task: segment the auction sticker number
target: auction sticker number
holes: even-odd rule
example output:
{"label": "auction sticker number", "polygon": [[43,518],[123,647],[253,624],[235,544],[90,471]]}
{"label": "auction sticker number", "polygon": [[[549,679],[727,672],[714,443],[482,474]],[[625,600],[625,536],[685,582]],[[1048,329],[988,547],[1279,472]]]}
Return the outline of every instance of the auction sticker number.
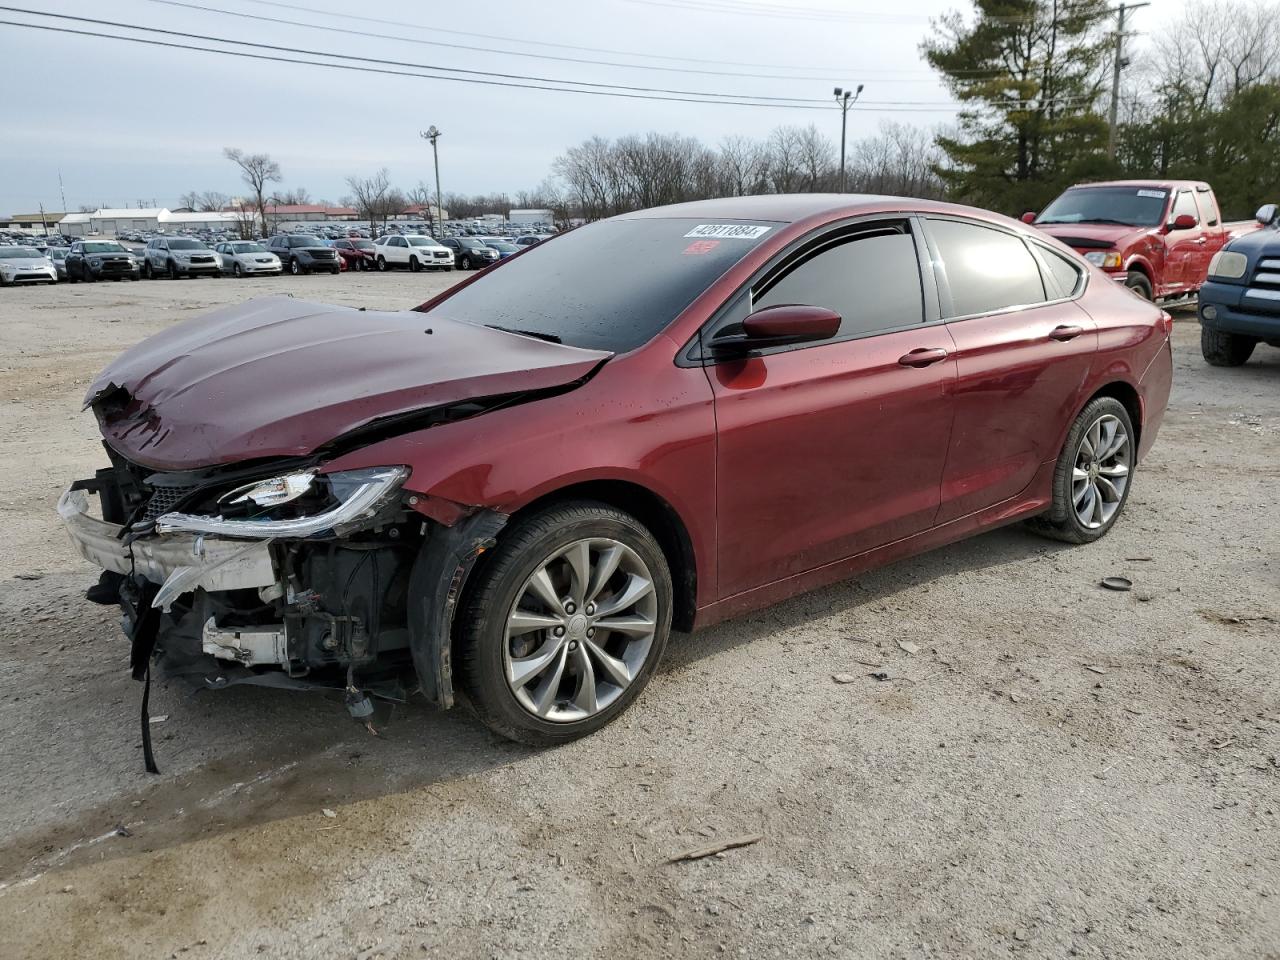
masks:
{"label": "auction sticker number", "polygon": [[767,233],[772,227],[766,226],[743,224],[699,224],[683,236],[688,238],[723,239],[736,239],[755,240]]}

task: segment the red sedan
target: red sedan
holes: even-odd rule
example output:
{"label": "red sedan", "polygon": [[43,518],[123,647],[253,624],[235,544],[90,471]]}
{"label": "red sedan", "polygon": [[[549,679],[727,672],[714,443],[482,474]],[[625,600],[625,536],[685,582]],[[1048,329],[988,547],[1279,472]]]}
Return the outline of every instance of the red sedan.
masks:
{"label": "red sedan", "polygon": [[76,545],[105,570],[90,598],[123,605],[139,678],[151,661],[211,688],[246,683],[345,687],[351,712],[367,717],[370,698],[414,688],[443,708],[460,685],[483,722],[505,736],[540,745],[573,739],[605,725],[632,702],[655,671],[672,627],[688,631],[1014,520],[1073,544],[1098,540],[1117,522],[1160,425],[1171,386],[1170,319],[1040,231],[975,208],[892,198],[805,195],[726,199],[641,211],[567,232],[468,279],[414,311],[383,313],[266,297],[172,327],[124,353],[88,392],[113,463],[66,493],[58,508]]}
{"label": "red sedan", "polygon": [[370,240],[358,238],[348,238],[333,241],[333,247],[337,250],[343,270],[372,270],[376,268],[376,256],[374,245]]}

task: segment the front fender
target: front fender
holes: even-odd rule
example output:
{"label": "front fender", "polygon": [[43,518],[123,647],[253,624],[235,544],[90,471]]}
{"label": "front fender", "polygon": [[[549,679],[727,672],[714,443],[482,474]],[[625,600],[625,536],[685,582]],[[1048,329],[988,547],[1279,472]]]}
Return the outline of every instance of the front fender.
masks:
{"label": "front fender", "polygon": [[480,510],[461,519],[452,526],[433,525],[410,574],[411,601],[409,606],[410,650],[422,693],[426,699],[441,709],[449,709],[454,703],[451,657],[452,624],[465,583],[478,557],[495,544],[497,535],[509,520],[506,515],[488,510]]}

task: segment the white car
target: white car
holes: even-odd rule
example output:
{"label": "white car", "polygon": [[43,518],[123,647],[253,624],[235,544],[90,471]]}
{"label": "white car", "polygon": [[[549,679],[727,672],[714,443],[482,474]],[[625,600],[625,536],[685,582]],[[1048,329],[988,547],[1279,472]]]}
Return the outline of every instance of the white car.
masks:
{"label": "white car", "polygon": [[0,246],[0,285],[6,286],[19,282],[44,282],[56,285],[58,279],[57,268],[49,258],[34,248],[23,246]]}
{"label": "white car", "polygon": [[404,267],[415,272],[421,269],[436,270],[452,270],[454,265],[453,251],[435,241],[432,237],[424,235],[389,235],[378,238],[374,243],[376,261],[379,270],[384,271],[397,267]]}
{"label": "white car", "polygon": [[219,254],[222,273],[238,277],[257,274],[278,275],[284,271],[279,258],[258,242],[241,240],[219,243],[215,248],[215,252]]}

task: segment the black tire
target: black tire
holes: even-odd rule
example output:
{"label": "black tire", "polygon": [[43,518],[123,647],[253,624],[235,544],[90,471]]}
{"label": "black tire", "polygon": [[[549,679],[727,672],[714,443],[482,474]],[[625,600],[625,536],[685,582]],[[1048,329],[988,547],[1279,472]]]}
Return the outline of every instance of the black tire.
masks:
{"label": "black tire", "polygon": [[471,259],[468,255],[464,255],[459,262],[459,269],[464,270],[472,270],[472,263]]}
{"label": "black tire", "polygon": [[444,272],[450,272],[454,269],[453,268],[452,266],[446,266],[442,268]]}
{"label": "black tire", "polygon": [[416,256],[411,256],[409,263],[409,268],[410,272],[419,272],[420,268],[420,264]]}
{"label": "black tire", "polygon": [[[634,517],[608,505],[591,501],[577,501],[553,506],[515,521],[500,537],[496,547],[486,553],[470,579],[454,627],[454,658],[461,687],[482,723],[503,737],[534,746],[551,746],[575,740],[599,729],[620,715],[642,691],[658,665],[669,636],[672,606],[672,588],[668,563],[653,535]],[[647,657],[635,677],[611,705],[584,719],[568,722],[555,722],[539,718],[523,708],[507,685],[503,653],[507,616],[529,577],[557,548],[588,537],[608,537],[627,546],[639,556],[651,575],[657,602],[656,628]]]}
{"label": "black tire", "polygon": [[1203,358],[1211,365],[1222,367],[1234,367],[1242,365],[1250,358],[1258,341],[1252,337],[1229,333],[1202,326],[1201,333],[1201,346]]}
{"label": "black tire", "polygon": [[144,262],[143,274],[146,280],[155,280],[155,275],[149,259]]}
{"label": "black tire", "polygon": [[291,257],[288,263],[288,267],[291,275],[298,276],[303,273],[303,269],[300,263],[297,259]]}
{"label": "black tire", "polygon": [[172,280],[176,280],[180,279],[176,263],[177,262],[170,260],[167,265],[168,277]]}
{"label": "black tire", "polygon": [[[1076,544],[1090,543],[1099,539],[1107,533],[1122,514],[1133,485],[1133,476],[1136,470],[1136,453],[1138,440],[1128,411],[1121,402],[1111,397],[1098,397],[1087,404],[1077,417],[1068,433],[1054,471],[1052,488],[1053,494],[1052,506],[1048,512],[1029,521],[1028,526],[1036,532],[1049,538]],[[1077,516],[1072,497],[1072,475],[1076,460],[1076,452],[1086,431],[1102,416],[1113,416],[1121,422],[1129,438],[1129,457],[1127,479],[1117,507],[1110,519],[1097,528],[1091,528],[1084,525]]]}
{"label": "black tire", "polygon": [[91,271],[88,266],[82,264],[81,269],[81,280],[86,283],[93,282],[94,279]]}
{"label": "black tire", "polygon": [[1130,270],[1127,275],[1125,282],[1125,286],[1144,299],[1148,301],[1154,302],[1154,292],[1150,281],[1144,274],[1136,270]]}
{"label": "black tire", "polygon": [[236,279],[242,278],[243,272],[241,267],[238,262],[234,262],[232,271],[233,275]]}
{"label": "black tire", "polygon": [[377,267],[380,272],[386,272],[389,268],[384,256],[379,255],[377,259]]}

